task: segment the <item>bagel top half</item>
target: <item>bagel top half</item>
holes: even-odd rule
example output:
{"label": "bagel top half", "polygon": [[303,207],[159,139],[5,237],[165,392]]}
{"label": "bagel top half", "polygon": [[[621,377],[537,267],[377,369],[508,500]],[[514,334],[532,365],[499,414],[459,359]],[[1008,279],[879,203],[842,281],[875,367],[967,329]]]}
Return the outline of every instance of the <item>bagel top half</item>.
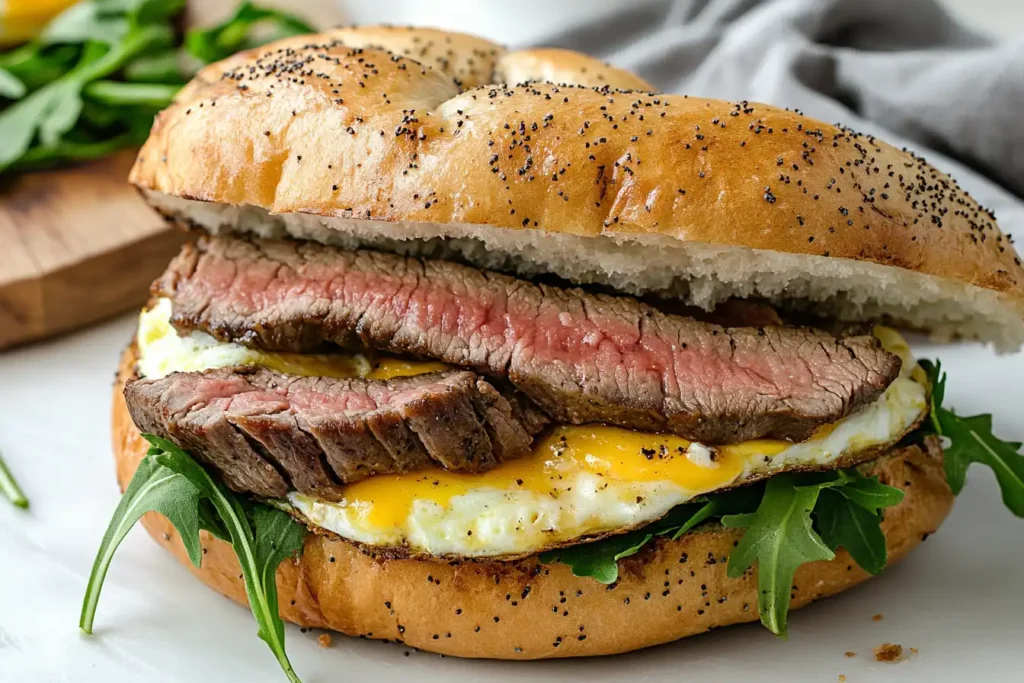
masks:
{"label": "bagel top half", "polygon": [[551,271],[576,282],[609,284],[629,293],[665,292],[707,309],[730,296],[759,297],[843,320],[890,319],[941,336],[979,338],[1008,351],[1024,343],[1024,277],[1019,258],[992,215],[945,174],[915,155],[870,137],[774,106],[657,93],[642,79],[574,52],[539,49],[511,51],[476,37],[421,28],[360,27],[292,38],[237,55],[206,68],[159,117],[130,177],[160,211],[182,222],[209,230],[295,236],[348,246],[358,243],[459,257],[479,265],[531,274]]}

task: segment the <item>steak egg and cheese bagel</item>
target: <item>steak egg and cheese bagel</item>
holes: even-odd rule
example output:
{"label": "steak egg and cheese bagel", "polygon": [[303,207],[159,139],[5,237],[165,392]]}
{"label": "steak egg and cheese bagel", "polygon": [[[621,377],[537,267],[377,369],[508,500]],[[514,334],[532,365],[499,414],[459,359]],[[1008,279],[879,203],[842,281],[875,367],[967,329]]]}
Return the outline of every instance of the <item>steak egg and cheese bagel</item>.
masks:
{"label": "steak egg and cheese bagel", "polygon": [[83,610],[82,627],[90,630],[102,581],[114,549],[136,520],[212,588],[251,607],[263,637],[292,681],[297,679],[284,651],[285,621],[466,657],[528,659],[619,653],[758,618],[777,635],[785,632],[788,610],[854,586],[908,553],[944,520],[972,461],[994,466],[1008,507],[1024,516],[1024,459],[992,434],[987,416],[961,418],[942,405],[945,377],[937,363],[915,360],[899,329],[981,340],[1008,352],[1024,343],[1024,269],[991,213],[925,160],[875,139],[780,108],[659,93],[637,77],[571,51],[541,49],[509,51],[479,38],[428,29],[366,26],[288,39],[205,68],[158,117],[130,179],[165,218],[198,233],[156,282],[119,370],[113,409],[114,446],[123,497],[99,552]]}

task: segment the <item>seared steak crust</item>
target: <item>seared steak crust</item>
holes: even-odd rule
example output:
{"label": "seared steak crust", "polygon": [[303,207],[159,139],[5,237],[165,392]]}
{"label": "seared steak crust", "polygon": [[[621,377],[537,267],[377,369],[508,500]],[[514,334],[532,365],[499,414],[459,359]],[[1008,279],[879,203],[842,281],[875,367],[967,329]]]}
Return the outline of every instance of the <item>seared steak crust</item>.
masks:
{"label": "seared steak crust", "polygon": [[140,430],[170,439],[218,470],[232,489],[278,498],[291,489],[329,500],[340,499],[343,485],[374,474],[404,472],[422,468],[435,461],[449,470],[480,472],[528,452],[534,436],[547,421],[511,389],[512,401],[473,372],[455,370],[390,380],[341,379],[289,376],[266,369],[240,368],[178,373],[159,379],[138,379],[127,384],[125,394],[129,411]]}
{"label": "seared steak crust", "polygon": [[566,423],[605,423],[644,430],[667,431],[708,443],[728,443],[763,437],[803,440],[822,424],[833,422],[878,396],[898,374],[901,361],[870,336],[837,338],[815,329],[775,326],[727,328],[663,311],[635,299],[539,284],[446,261],[425,260],[365,250],[346,251],[307,243],[217,238],[186,247],[154,287],[155,294],[173,299],[173,323],[181,330],[201,329],[222,340],[239,342],[267,350],[312,351],[331,343],[347,347],[358,346],[440,360],[510,381],[556,421]]}

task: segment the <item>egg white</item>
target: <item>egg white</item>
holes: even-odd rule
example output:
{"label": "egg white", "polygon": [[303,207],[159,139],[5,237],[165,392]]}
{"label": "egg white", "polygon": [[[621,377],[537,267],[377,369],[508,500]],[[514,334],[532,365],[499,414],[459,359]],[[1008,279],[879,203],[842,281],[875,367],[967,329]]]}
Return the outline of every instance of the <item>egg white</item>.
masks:
{"label": "egg white", "polygon": [[[629,480],[606,475],[566,458],[553,461],[560,477],[550,490],[527,490],[510,479],[506,485],[490,483],[473,486],[441,502],[425,498],[408,501],[407,512],[383,525],[370,512],[375,503],[364,499],[335,502],[320,500],[295,492],[288,494],[288,503],[313,524],[353,541],[382,546],[403,546],[419,553],[476,557],[529,554],[582,537],[646,524],[665,515],[671,508],[713,491],[797,467],[831,465],[847,454],[892,442],[917,422],[927,409],[927,392],[907,344],[897,332],[879,326],[875,332],[885,348],[901,357],[903,364],[900,375],[877,400],[836,423],[831,430],[809,440],[759,454],[754,441],[736,472],[709,485],[691,486],[673,480]],[[141,316],[138,340],[140,375],[159,378],[173,371],[189,371],[248,364],[274,364],[275,355],[259,352],[238,345],[221,343],[199,332],[180,337],[169,323],[171,303],[163,299]],[[688,446],[687,457],[694,465],[709,469],[718,467],[711,450],[699,443]],[[371,364],[358,359],[350,364],[353,374],[367,375]],[[569,434],[586,434],[587,426],[561,428]],[[603,453],[584,453],[581,461],[601,460]]]}
{"label": "egg white", "polygon": [[150,308],[141,312],[136,344],[138,349],[137,369],[142,377],[157,379],[174,372],[195,372],[218,368],[254,365],[262,365],[286,372],[301,373],[304,365],[322,372],[326,367],[336,376],[364,376],[372,372],[372,364],[366,356],[357,353],[307,355],[266,353],[237,344],[220,342],[208,334],[196,331],[181,336],[171,324],[172,302],[162,297]]}

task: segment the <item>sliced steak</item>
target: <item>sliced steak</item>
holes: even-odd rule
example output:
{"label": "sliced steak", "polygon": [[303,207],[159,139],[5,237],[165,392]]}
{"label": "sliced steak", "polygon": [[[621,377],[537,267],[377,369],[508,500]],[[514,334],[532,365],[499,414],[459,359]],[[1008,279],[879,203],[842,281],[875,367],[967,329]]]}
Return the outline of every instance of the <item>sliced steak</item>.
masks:
{"label": "sliced steak", "polygon": [[901,361],[870,336],[836,338],[818,330],[779,326],[728,328],[663,311],[636,299],[545,285],[445,261],[419,259],[365,250],[347,251],[306,243],[213,238],[185,248],[154,287],[155,294],[173,299],[173,322],[179,330],[201,329],[222,340],[239,342],[268,350],[313,351],[329,343],[370,348],[437,359],[496,377],[506,378],[560,423],[605,423],[638,429],[668,431],[709,443],[727,443],[762,437],[804,440],[820,425],[839,419],[861,404],[875,400],[898,374]]}
{"label": "sliced steak", "polygon": [[163,379],[140,379],[127,384],[125,391],[129,411],[139,429],[173,440],[221,472],[230,488],[278,498],[291,489],[335,501],[342,495],[342,485],[374,474],[404,472],[424,467],[433,460],[450,470],[481,472],[528,452],[534,436],[546,423],[546,419],[510,389],[511,401],[484,379],[469,371],[453,370],[385,381],[291,376],[264,369],[244,368],[170,374]]}

